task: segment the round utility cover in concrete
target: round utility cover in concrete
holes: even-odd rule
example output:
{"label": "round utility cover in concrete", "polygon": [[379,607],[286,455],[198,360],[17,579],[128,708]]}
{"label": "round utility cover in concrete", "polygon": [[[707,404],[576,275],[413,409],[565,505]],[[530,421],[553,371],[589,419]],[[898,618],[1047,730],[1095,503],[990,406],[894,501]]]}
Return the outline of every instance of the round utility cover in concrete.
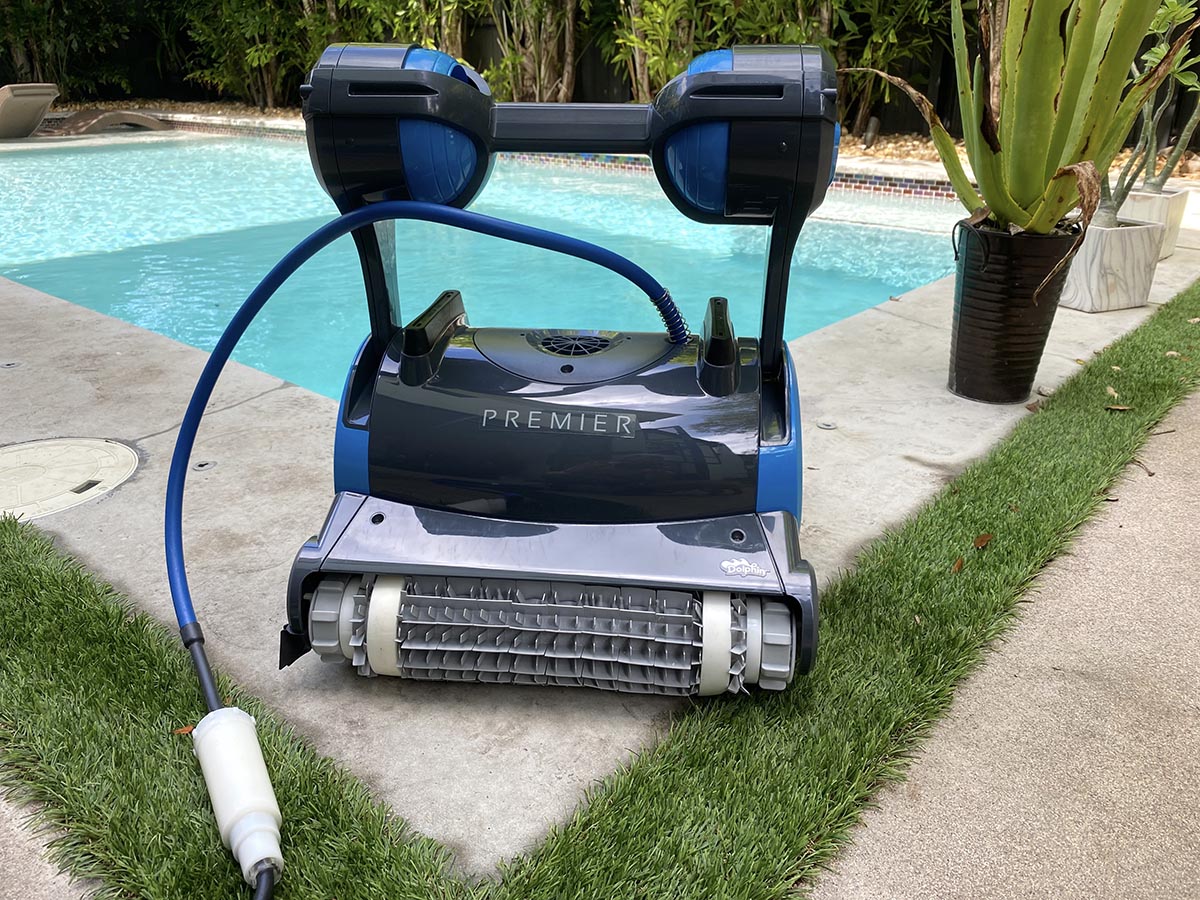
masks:
{"label": "round utility cover in concrete", "polygon": [[32,519],[70,508],[107,493],[128,479],[138,466],[137,454],[130,447],[114,441],[87,438],[41,440],[0,447],[0,512],[26,519]]}

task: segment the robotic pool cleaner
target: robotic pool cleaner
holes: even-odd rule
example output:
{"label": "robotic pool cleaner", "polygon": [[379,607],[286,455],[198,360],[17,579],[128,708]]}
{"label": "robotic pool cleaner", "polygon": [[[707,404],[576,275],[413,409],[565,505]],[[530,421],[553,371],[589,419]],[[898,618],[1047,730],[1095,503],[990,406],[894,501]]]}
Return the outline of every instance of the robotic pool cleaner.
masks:
{"label": "robotic pool cleaner", "polygon": [[[797,384],[782,335],[790,261],[803,221],[824,199],[836,156],[836,77],[828,54],[807,45],[738,47],[701,55],[649,105],[495,103],[481,77],[446,54],[407,45],[346,45],[328,47],[302,89],[309,152],[317,177],[343,214],[290,251],[250,295],[218,342],[197,384],[177,440],[166,497],[167,571],[183,640],[193,656],[209,712],[192,733],[221,833],[259,897],[269,896],[282,867],[279,813],[250,716],[220,702],[185,579],[181,529],[183,487],[199,420],[229,354],[264,303],[303,262],[340,235],[352,234],[361,260],[371,329],[347,376],[336,428],[333,503],[319,535],[301,547],[290,576],[279,666],[291,665],[308,652],[372,675],[431,680],[578,686],[651,694],[706,695],[783,687],[813,665],[818,641],[815,579],[798,546],[802,468]],[[650,154],[661,189],[681,212],[699,222],[770,227],[760,336],[737,338],[725,299],[711,297],[700,335],[690,334],[668,291],[638,265],[596,245],[462,209],[483,189],[497,151]],[[426,220],[543,248],[608,268],[641,288],[664,320],[659,333],[472,328],[460,293],[448,289],[407,323],[401,315],[394,220]]]}

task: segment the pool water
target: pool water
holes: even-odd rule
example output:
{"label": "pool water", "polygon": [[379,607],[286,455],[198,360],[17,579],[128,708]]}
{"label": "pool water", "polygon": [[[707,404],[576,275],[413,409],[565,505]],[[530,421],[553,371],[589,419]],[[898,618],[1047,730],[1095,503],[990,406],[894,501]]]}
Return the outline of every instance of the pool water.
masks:
{"label": "pool water", "polygon": [[[0,161],[0,275],[204,349],[210,350],[240,302],[281,255],[337,212],[314,178],[304,145],[299,142],[181,136],[168,140],[111,146],[4,152]],[[652,175],[500,161],[473,210],[590,240],[635,260],[670,289],[690,323],[699,327],[709,295],[727,296],[738,334],[754,335],[759,325],[766,231],[756,227],[699,225],[679,214],[664,197]],[[413,317],[444,289],[459,289],[472,325],[650,330],[662,327],[652,307],[638,290],[608,271],[552,253],[425,223],[397,222],[398,276],[405,318]],[[785,335],[790,339],[831,324],[951,271],[953,262],[948,229],[926,232],[813,219],[802,234],[793,263]],[[350,360],[369,327],[357,258],[348,236],[322,251],[277,294],[242,341],[234,358],[328,396],[338,396]],[[872,199],[842,196],[840,213],[871,220]]]}

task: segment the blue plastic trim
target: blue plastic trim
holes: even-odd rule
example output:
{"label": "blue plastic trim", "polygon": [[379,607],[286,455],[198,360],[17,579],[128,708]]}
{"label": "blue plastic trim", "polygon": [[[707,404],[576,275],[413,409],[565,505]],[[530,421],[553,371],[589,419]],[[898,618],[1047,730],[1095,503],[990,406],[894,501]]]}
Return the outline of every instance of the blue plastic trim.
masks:
{"label": "blue plastic trim", "polygon": [[398,123],[399,141],[409,195],[416,201],[438,203],[450,203],[466,188],[478,164],[478,153],[472,141],[465,133],[445,124],[421,119],[405,119]]}
{"label": "blue plastic trim", "polygon": [[802,501],[803,458],[800,424],[800,406],[798,385],[794,363],[789,353],[785,353],[785,362],[789,424],[789,438],[786,443],[775,445],[760,445],[758,463],[758,481],[756,510],[761,513],[785,510],[791,512],[799,523],[801,519]]}
{"label": "blue plastic trim", "polygon": [[682,129],[669,137],[664,146],[665,161],[669,178],[679,192],[690,205],[700,210],[713,213],[724,213],[728,162],[728,150],[730,127],[729,122],[707,122]]}
{"label": "blue plastic trim", "polygon": [[733,71],[733,49],[719,49],[706,52],[692,60],[686,71],[687,76],[706,72],[721,71]]}
{"label": "blue plastic trim", "polygon": [[[668,176],[679,193],[692,207],[705,212],[724,213],[728,163],[729,123],[716,121],[690,126],[679,131],[669,137],[664,146],[664,155]],[[731,71],[733,67],[733,52],[729,49],[708,51],[689,63],[686,74],[690,76],[708,72]]]}
{"label": "blue plastic trim", "polygon": [[563,235],[451,207],[408,201],[387,201],[360,208],[327,223],[300,242],[277,263],[243,302],[212,350],[192,394],[179,429],[170,466],[164,509],[164,538],[167,574],[176,618],[181,629],[197,621],[187,579],[182,540],[183,497],[190,457],[203,413],[223,369],[238,342],[267,301],[302,264],[334,240],[354,230],[387,219],[416,219],[452,226],[542,248],[579,258],[608,269],[639,286],[661,310],[667,303],[673,309],[662,285],[641,267],[605,248]]}
{"label": "blue plastic trim", "polygon": [[347,492],[369,494],[369,476],[368,453],[369,431],[364,427],[346,425],[347,412],[351,401],[350,392],[353,377],[362,357],[363,351],[371,338],[367,337],[360,346],[349,369],[343,390],[335,429],[334,450],[334,493]]}
{"label": "blue plastic trim", "polygon": [[842,129],[841,122],[835,123],[835,130],[833,146],[833,155],[830,168],[829,179],[829,183],[832,184],[835,178],[840,149],[840,141]]}
{"label": "blue plastic trim", "polygon": [[404,58],[401,68],[413,70],[429,71],[450,76],[473,86],[477,86],[467,73],[464,66],[452,56],[442,51],[414,46],[409,49]]}
{"label": "blue plastic trim", "polygon": [[[400,146],[409,196],[418,202],[449,203],[459,196],[469,182],[479,163],[478,150],[466,134],[446,124],[422,119],[403,119],[398,124]],[[441,51],[412,46],[404,57],[403,69],[429,71],[449,76],[489,93],[481,78],[472,78],[466,67],[453,57]]]}

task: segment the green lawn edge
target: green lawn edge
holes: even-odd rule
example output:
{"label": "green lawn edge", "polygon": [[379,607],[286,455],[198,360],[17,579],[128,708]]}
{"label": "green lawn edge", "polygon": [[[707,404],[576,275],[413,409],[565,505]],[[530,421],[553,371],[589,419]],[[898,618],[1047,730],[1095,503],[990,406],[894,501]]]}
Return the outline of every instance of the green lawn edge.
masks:
{"label": "green lawn edge", "polygon": [[[840,847],[878,786],[901,773],[906,757],[949,703],[955,687],[1010,624],[1022,594],[1041,568],[1061,551],[1162,417],[1200,382],[1200,317],[1200,285],[1192,287],[1093,359],[980,462],[972,466],[911,519],[874,542],[822,598],[821,651],[815,671],[784,692],[693,704],[676,719],[664,741],[597,785],[569,822],[554,828],[539,849],[504,866],[503,881],[469,883],[450,876],[448,850],[414,833],[336,764],[316,754],[271,712],[223,678],[225,695],[255,715],[285,818],[284,849],[289,863],[277,897],[380,898],[777,898],[800,891]],[[188,737],[172,733],[204,713],[186,655],[173,635],[62,554],[34,527],[0,520],[0,777],[7,795],[37,804],[37,817],[62,835],[51,845],[55,859],[73,874],[102,879],[101,897],[232,897],[245,890],[220,843]],[[981,533],[994,536],[981,551],[973,546]]]}

